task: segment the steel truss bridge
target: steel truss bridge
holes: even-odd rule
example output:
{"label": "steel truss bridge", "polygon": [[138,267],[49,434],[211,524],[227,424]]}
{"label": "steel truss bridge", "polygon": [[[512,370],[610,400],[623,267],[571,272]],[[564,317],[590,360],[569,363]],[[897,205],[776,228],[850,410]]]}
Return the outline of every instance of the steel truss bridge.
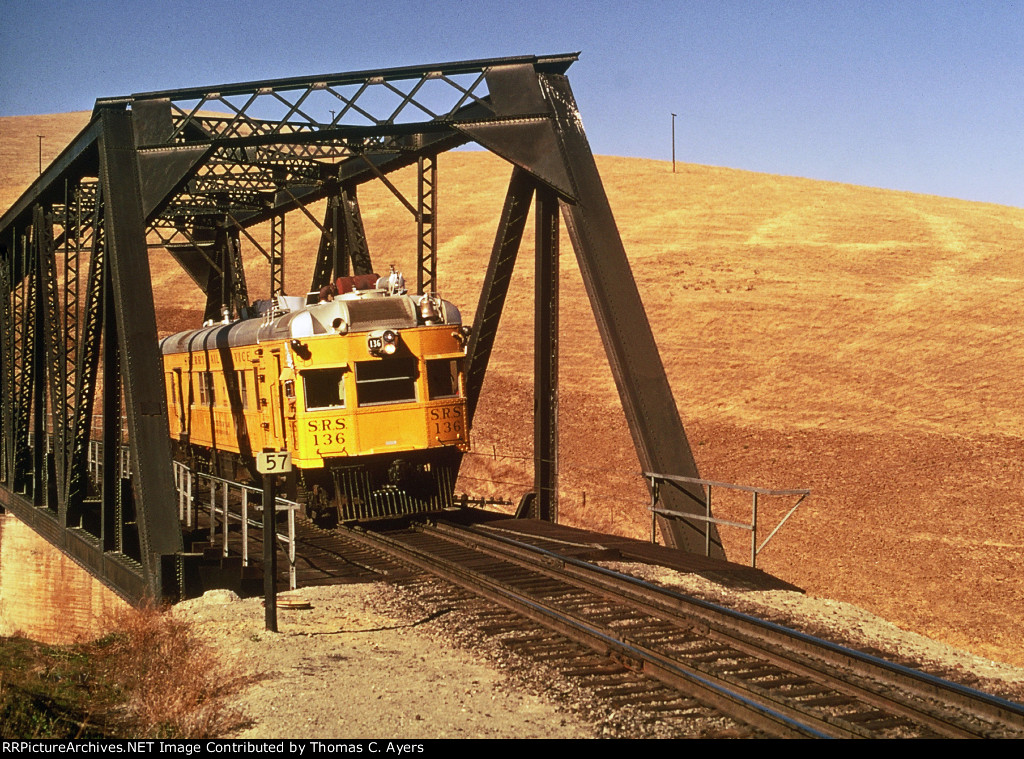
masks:
{"label": "steel truss bridge", "polygon": [[[364,183],[381,181],[403,201],[417,226],[417,284],[420,292],[435,292],[437,268],[436,199],[438,154],[472,141],[510,162],[511,175],[468,347],[468,402],[472,421],[531,205],[535,212],[535,488],[531,516],[558,519],[558,264],[560,215],[567,227],[643,470],[697,477],[696,467],[566,75],[577,54],[480,60],[153,92],[97,100],[90,123],[0,219],[0,387],[0,504],[131,602],[180,595],[183,537],[177,517],[168,422],[149,261],[152,248],[167,250],[206,295],[206,318],[245,318],[250,307],[240,245],[243,238],[259,250],[269,268],[271,298],[284,291],[286,215],[295,211],[312,219],[322,233],[311,282],[316,287],[339,276],[373,271],[357,193]],[[662,530],[671,546],[703,553],[703,523],[663,519]],[[691,485],[660,494],[665,509],[703,514],[703,492]],[[405,199],[389,179],[391,172],[415,165],[418,188],[416,201]],[[90,440],[103,441],[99,482],[89,476]],[[327,199],[325,217],[314,218],[307,206]],[[131,465],[122,471],[122,447]]]}

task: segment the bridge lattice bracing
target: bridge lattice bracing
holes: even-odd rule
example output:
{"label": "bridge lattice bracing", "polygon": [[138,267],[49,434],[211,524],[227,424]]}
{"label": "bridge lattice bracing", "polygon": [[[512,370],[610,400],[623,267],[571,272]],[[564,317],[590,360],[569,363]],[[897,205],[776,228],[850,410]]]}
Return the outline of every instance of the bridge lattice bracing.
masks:
{"label": "bridge lattice bracing", "polygon": [[[97,100],[91,122],[0,219],[0,388],[3,400],[0,446],[0,506],[7,508],[130,600],[178,593],[183,546],[173,488],[168,423],[148,256],[153,247],[168,251],[205,294],[207,318],[247,317],[250,294],[239,245],[254,245],[267,264],[271,295],[284,291],[287,216],[297,211],[318,226],[321,236],[312,279],[314,286],[340,275],[373,271],[359,200],[359,185],[379,180],[400,198],[417,226],[417,280],[423,291],[437,289],[438,154],[473,141],[514,165],[469,345],[467,393],[471,412],[475,409],[531,204],[536,210],[535,516],[557,519],[558,236],[560,215],[568,230],[643,469],[697,477],[696,468],[565,73],[576,54],[484,60],[181,89]],[[703,526],[675,520],[661,524],[668,541],[684,550],[703,551]],[[663,495],[665,507],[703,514],[703,494],[696,488]],[[388,176],[403,167],[417,166],[417,197],[404,198]],[[326,213],[316,218],[307,207],[326,198]],[[258,225],[269,225],[269,236],[253,234]]]}

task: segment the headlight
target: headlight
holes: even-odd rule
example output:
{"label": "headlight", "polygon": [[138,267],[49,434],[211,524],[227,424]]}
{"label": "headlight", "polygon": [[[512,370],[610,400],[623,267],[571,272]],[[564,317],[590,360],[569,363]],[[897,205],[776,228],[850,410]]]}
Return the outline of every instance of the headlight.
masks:
{"label": "headlight", "polygon": [[396,354],[399,338],[398,333],[389,329],[388,330],[376,331],[370,334],[367,339],[367,346],[370,353],[376,356],[390,356]]}

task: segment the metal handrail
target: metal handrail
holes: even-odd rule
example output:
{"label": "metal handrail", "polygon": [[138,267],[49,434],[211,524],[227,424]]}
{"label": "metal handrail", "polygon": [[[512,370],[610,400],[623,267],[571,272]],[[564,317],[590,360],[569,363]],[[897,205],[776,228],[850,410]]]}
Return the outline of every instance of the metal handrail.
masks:
{"label": "metal handrail", "polygon": [[[651,539],[652,543],[656,543],[656,530],[657,516],[661,516],[699,521],[705,523],[705,555],[710,556],[711,524],[747,529],[751,534],[750,566],[756,569],[756,559],[758,555],[792,515],[811,492],[809,489],[775,489],[753,486],[749,486],[691,477],[644,472],[643,476],[651,482],[651,505],[648,510],[652,512]],[[711,517],[712,487],[716,487],[752,493],[752,515],[750,524]],[[659,508],[660,486],[665,482],[676,484],[693,484],[703,486],[705,495],[705,515]],[[758,511],[758,496],[799,496],[797,501],[758,547],[757,543]]]}
{"label": "metal handrail", "polygon": [[[179,495],[179,519],[188,527],[195,527],[199,500],[193,498],[193,480],[197,485],[201,477],[210,483],[209,511],[210,515],[210,543],[216,543],[218,523],[221,522],[221,549],[224,556],[228,556],[228,532],[230,519],[240,520],[242,535],[242,566],[249,566],[248,528],[253,525],[262,529],[262,522],[248,519],[249,493],[263,494],[260,488],[236,482],[210,474],[195,472],[182,462],[174,461],[175,484]],[[289,564],[289,588],[294,591],[297,587],[296,566],[295,512],[301,506],[297,502],[278,497],[276,501],[276,511],[288,511],[288,534],[275,533],[275,537],[286,545]],[[232,513],[229,504],[229,494],[231,487],[240,490],[241,501],[239,515]],[[221,489],[221,503],[218,507],[217,490]],[[261,501],[257,500],[257,508],[261,508]],[[191,509],[196,501],[196,513]]]}
{"label": "metal handrail", "polygon": [[[190,528],[195,526],[198,513],[193,512],[193,484],[201,477],[210,482],[210,542],[215,544],[217,536],[218,514],[222,517],[222,550],[224,556],[228,556],[228,528],[230,519],[237,519],[241,522],[242,534],[242,554],[243,566],[249,566],[248,529],[250,525],[262,528],[262,523],[248,518],[249,493],[263,493],[259,488],[231,481],[214,475],[192,471],[183,462],[173,461],[175,487],[179,496],[179,520]],[[291,591],[297,588],[296,564],[295,513],[300,503],[277,497],[275,510],[288,512],[288,534],[277,533],[276,537],[287,546],[289,565],[289,584]],[[100,478],[103,466],[103,442],[90,438],[87,449],[87,471],[96,481]],[[130,477],[130,447],[121,444],[119,454],[120,477]],[[229,493],[231,487],[239,488],[241,496],[241,508],[238,516],[230,512]],[[216,497],[218,486],[222,489],[221,506],[217,506]],[[48,433],[45,437],[48,453],[52,448],[51,437]],[[30,430],[29,441],[31,445],[33,436]]]}

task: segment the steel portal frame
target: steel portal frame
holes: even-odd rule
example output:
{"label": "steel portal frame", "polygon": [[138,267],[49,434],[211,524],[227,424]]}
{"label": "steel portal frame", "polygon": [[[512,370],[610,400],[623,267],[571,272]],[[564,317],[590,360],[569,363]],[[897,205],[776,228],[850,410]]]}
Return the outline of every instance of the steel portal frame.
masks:
{"label": "steel portal frame", "polygon": [[[257,246],[269,265],[271,295],[284,291],[285,215],[327,198],[313,277],[314,284],[347,274],[373,271],[358,199],[359,185],[380,180],[409,208],[417,224],[418,282],[425,291],[437,289],[437,154],[473,140],[514,165],[468,347],[469,414],[475,411],[531,203],[536,207],[535,516],[556,520],[558,503],[558,211],[568,229],[643,471],[666,471],[694,479],[698,473],[565,73],[578,55],[490,59],[153,92],[97,100],[90,123],[0,219],[0,386],[3,402],[0,448],[0,503],[132,602],[182,591],[182,537],[174,501],[170,444],[148,257],[150,246],[168,250],[207,296],[206,317],[247,316],[248,294],[239,246],[242,236]],[[677,519],[661,525],[668,542],[684,550],[704,552],[703,527]],[[387,175],[413,164],[419,168],[416,202],[403,198]],[[88,440],[99,435],[104,445],[102,480],[98,485],[87,478]],[[677,490],[669,510],[704,514],[702,490]],[[271,224],[269,251],[260,246],[250,230],[265,221]],[[121,446],[127,446],[130,469],[122,466]]]}

